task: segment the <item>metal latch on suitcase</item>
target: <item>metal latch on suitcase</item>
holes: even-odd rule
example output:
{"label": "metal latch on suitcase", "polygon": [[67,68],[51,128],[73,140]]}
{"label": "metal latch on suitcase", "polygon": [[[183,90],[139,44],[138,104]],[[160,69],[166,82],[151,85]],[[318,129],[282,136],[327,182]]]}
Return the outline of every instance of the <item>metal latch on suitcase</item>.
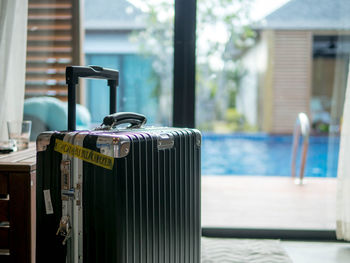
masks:
{"label": "metal latch on suitcase", "polygon": [[68,201],[71,197],[72,198],[76,200],[76,205],[79,206],[81,205],[81,184],[78,183],[75,188],[71,187],[71,161],[69,160],[62,160],[61,165],[61,196],[62,200]]}
{"label": "metal latch on suitcase", "polygon": [[69,221],[70,217],[68,216],[62,216],[61,220],[60,221],[58,231],[57,229],[56,235],[60,235],[64,237],[62,244],[65,245],[67,241],[71,236],[71,226]]}
{"label": "metal latch on suitcase", "polygon": [[157,146],[159,150],[172,148],[174,145],[174,136],[170,133],[163,133],[158,135],[157,144]]}
{"label": "metal latch on suitcase", "polygon": [[61,163],[61,167],[60,165],[61,171],[61,189],[64,190],[70,190],[71,188],[71,177],[70,179],[71,173],[71,161],[69,160],[62,160]]}

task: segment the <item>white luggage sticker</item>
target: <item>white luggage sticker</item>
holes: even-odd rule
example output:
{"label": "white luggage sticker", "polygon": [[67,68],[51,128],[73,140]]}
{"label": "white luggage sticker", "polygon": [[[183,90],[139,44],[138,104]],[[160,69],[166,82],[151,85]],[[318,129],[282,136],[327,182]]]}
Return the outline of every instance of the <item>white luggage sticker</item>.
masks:
{"label": "white luggage sticker", "polygon": [[52,214],[54,213],[52,204],[51,199],[50,191],[49,189],[47,190],[43,190],[44,194],[44,198],[46,211],[46,214]]}

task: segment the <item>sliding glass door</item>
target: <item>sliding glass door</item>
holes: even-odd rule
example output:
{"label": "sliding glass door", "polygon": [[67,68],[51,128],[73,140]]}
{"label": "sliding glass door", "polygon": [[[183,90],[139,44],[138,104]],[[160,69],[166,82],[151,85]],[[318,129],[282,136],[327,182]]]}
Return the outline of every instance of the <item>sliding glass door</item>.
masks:
{"label": "sliding glass door", "polygon": [[[335,209],[337,166],[342,115],[349,68],[350,40],[349,14],[345,13],[348,4],[346,0],[305,1],[301,0],[263,1],[214,1],[205,0],[197,2],[197,48],[196,125],[203,133],[202,164],[202,222],[204,227],[257,228],[270,229],[335,230]],[[292,156],[294,135],[300,131],[300,137],[294,144],[296,156],[294,165]]]}
{"label": "sliding glass door", "polygon": [[[97,65],[104,67],[118,69],[120,73],[119,77],[118,98],[118,111],[129,111],[141,113],[147,116],[148,124],[155,125],[170,126],[172,119],[172,112],[173,44],[172,39],[174,28],[173,24],[174,16],[174,5],[171,1],[151,2],[146,2],[135,0],[101,0],[98,5],[93,0],[85,0],[84,9],[84,21],[85,37],[84,48],[86,64]],[[85,103],[91,114],[93,126],[99,125],[108,112],[109,91],[105,84],[97,80],[88,80],[85,95]]]}

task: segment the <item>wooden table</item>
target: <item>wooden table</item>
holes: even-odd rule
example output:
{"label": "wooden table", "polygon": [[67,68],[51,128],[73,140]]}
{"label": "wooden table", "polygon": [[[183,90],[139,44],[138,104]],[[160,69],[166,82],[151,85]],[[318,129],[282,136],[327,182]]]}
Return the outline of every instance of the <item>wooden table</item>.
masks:
{"label": "wooden table", "polygon": [[35,210],[36,194],[35,190],[36,182],[36,157],[35,144],[31,143],[29,149],[9,154],[0,154],[0,262],[18,262],[23,263],[30,262],[35,263],[35,228],[36,224]]}

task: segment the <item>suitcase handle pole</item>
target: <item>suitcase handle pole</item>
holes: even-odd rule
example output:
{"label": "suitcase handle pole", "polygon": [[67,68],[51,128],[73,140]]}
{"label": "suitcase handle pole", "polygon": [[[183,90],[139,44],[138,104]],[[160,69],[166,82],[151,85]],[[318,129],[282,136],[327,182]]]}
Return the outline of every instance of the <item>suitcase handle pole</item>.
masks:
{"label": "suitcase handle pole", "polygon": [[118,113],[110,114],[103,119],[103,121],[102,125],[113,127],[124,123],[129,123],[131,124],[130,128],[139,128],[147,122],[147,118],[144,115],[131,112],[122,112]]}
{"label": "suitcase handle pole", "polygon": [[118,85],[119,75],[119,71],[96,66],[67,66],[66,69],[66,83],[68,86],[68,130],[71,131],[76,130],[76,86],[81,78],[107,79],[107,83],[110,88],[110,114],[116,113],[116,90]]}

